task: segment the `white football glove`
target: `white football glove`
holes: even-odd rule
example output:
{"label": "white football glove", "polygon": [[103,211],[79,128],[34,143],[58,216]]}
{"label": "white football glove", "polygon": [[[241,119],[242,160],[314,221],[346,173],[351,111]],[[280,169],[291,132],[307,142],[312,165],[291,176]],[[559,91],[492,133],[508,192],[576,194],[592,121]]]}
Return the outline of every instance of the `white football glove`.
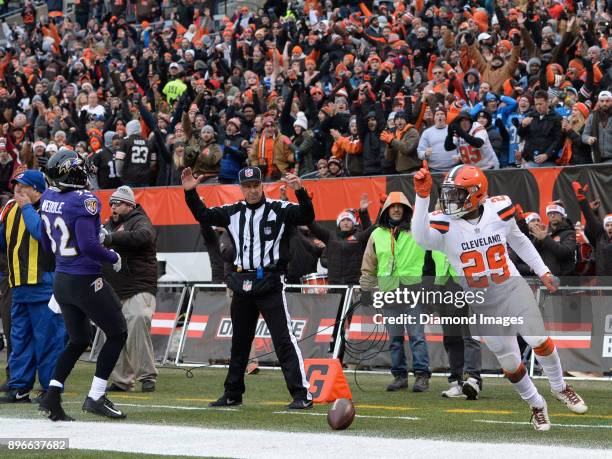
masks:
{"label": "white football glove", "polygon": [[112,265],[113,269],[115,272],[119,272],[121,270],[122,264],[121,257],[118,253],[113,250],[110,250],[111,252],[116,253],[116,254],[118,258],[116,262]]}
{"label": "white football glove", "polygon": [[105,238],[109,233],[104,227],[100,227],[99,240],[100,244],[102,244],[103,245]]}

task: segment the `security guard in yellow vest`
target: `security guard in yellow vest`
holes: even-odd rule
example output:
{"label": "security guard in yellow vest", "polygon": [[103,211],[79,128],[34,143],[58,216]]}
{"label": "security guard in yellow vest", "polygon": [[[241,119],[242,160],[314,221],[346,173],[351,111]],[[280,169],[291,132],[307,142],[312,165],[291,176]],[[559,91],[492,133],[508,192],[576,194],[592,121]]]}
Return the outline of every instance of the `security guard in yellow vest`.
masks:
{"label": "security guard in yellow vest", "polygon": [[43,229],[42,221],[39,213],[40,197],[46,186],[44,176],[40,171],[28,170],[14,177],[12,183],[15,187],[15,199],[8,202],[0,214],[0,249],[6,250],[8,262],[8,274],[9,284],[12,289],[11,326],[12,351],[9,357],[10,378],[6,395],[0,398],[0,403],[13,403],[30,402],[29,392],[33,389],[37,369],[40,383],[44,392],[47,390],[56,362],[64,347],[65,331],[63,320],[58,308],[53,312],[54,305],[52,301],[54,262],[53,254],[45,252],[39,244]]}
{"label": "security guard in yellow vest", "polygon": [[[360,284],[363,292],[362,302],[367,302],[368,292],[388,292],[408,288],[420,288],[422,283],[425,251],[413,240],[410,229],[412,207],[403,192],[391,192],[388,197],[379,216],[378,228],[373,231],[368,241],[362,263]],[[389,334],[392,365],[391,372],[395,379],[387,388],[388,392],[408,388],[408,374],[404,346],[404,332],[408,332],[413,364],[413,370],[416,377],[412,392],[421,392],[428,391],[430,374],[428,351],[424,333],[424,327],[418,322],[423,305],[395,304],[385,304],[382,311],[386,317],[399,317],[403,313],[416,318],[415,323],[402,326],[386,326]]]}
{"label": "security guard in yellow vest", "polygon": [[[476,401],[482,389],[482,381],[481,374],[482,362],[480,340],[472,337],[468,325],[443,325],[443,344],[448,357],[450,372],[448,378],[449,388],[440,394],[446,398],[465,398]],[[457,274],[444,253],[437,251],[432,251],[431,256],[435,265],[435,284],[445,291],[457,291],[462,289],[455,281]],[[466,316],[470,313],[468,306],[458,308],[453,305],[440,305],[439,316]]]}

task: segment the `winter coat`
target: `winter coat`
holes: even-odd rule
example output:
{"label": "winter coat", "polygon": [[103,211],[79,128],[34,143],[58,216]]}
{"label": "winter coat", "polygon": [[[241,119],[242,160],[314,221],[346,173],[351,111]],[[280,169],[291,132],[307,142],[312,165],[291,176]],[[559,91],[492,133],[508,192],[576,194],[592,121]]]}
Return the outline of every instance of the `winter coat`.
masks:
{"label": "winter coat", "polygon": [[361,268],[361,261],[366,244],[371,233],[375,227],[371,226],[371,221],[368,212],[360,212],[362,227],[354,227],[351,231],[343,232],[338,228],[334,231],[330,231],[316,223],[312,223],[309,228],[315,236],[326,244],[328,279],[329,283],[334,285],[355,284],[359,283]]}
{"label": "winter coat", "polygon": [[517,131],[520,136],[526,140],[522,154],[523,159],[527,161],[532,161],[537,154],[546,154],[549,162],[555,160],[562,145],[563,138],[561,130],[561,117],[553,110],[551,110],[543,116],[531,112],[528,116],[533,116],[532,122],[527,126],[520,125]]}
{"label": "winter coat", "polygon": [[612,276],[612,239],[608,237],[601,220],[597,218],[586,199],[578,202],[582,211],[586,221],[585,229],[585,233],[590,243],[594,246],[595,252],[595,267],[597,276]]}
{"label": "winter coat", "polygon": [[387,160],[395,161],[395,168],[398,173],[407,173],[417,170],[421,167],[422,161],[418,158],[417,149],[419,141],[419,133],[412,125],[407,124],[403,131],[395,131],[395,137],[387,146],[385,155]]}
{"label": "winter coat", "polygon": [[115,272],[109,264],[104,266],[104,275],[122,301],[140,293],[146,292],[156,295],[157,289],[156,232],[149,218],[141,206],[137,205],[131,212],[124,216],[116,223],[111,218],[104,226],[111,236],[104,241],[104,245],[114,250],[121,256],[122,266],[120,272]]}
{"label": "winter coat", "polygon": [[576,236],[574,226],[567,218],[554,230],[549,227],[549,233],[542,241],[533,239],[533,244],[540,254],[544,262],[555,276],[570,276],[574,274],[575,270]]}

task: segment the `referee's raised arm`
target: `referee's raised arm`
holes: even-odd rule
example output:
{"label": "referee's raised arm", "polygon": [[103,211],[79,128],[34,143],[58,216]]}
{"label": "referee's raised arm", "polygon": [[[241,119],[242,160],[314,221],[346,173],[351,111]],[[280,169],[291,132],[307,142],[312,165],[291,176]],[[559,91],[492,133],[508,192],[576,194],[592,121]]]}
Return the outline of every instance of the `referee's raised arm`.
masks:
{"label": "referee's raised arm", "polygon": [[202,201],[197,193],[196,188],[204,176],[194,177],[191,168],[185,168],[181,174],[181,179],[185,194],[185,200],[194,218],[199,222],[214,226],[227,226],[229,223],[228,213],[221,207],[207,208]]}
{"label": "referee's raised arm", "polygon": [[282,179],[288,186],[294,190],[298,201],[299,205],[291,205],[287,212],[287,223],[298,225],[307,225],[313,222],[315,214],[312,202],[307,192],[303,187],[299,178],[293,174],[286,174]]}

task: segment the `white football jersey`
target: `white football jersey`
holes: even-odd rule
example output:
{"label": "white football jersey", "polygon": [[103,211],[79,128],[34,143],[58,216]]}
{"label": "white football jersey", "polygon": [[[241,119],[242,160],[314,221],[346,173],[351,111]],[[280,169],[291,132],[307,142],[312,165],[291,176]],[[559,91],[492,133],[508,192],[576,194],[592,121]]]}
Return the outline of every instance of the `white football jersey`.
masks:
{"label": "white football jersey", "polygon": [[509,256],[507,249],[508,245],[540,276],[550,271],[529,239],[521,232],[514,218],[515,208],[509,196],[496,196],[487,198],[482,205],[484,209],[480,219],[476,222],[467,221],[461,218],[455,218],[445,215],[442,211],[428,212],[429,198],[422,198],[417,195],[411,228],[415,241],[425,249],[443,252],[461,279],[464,288],[487,288],[502,284],[511,277],[521,277]]}
{"label": "white football jersey", "polygon": [[475,147],[471,145],[462,138],[458,136],[458,151],[462,163],[476,166],[482,169],[495,169],[499,168],[499,160],[490,142],[488,134],[485,128],[477,122],[474,122],[470,130],[469,135],[483,140],[484,144],[480,147]]}

